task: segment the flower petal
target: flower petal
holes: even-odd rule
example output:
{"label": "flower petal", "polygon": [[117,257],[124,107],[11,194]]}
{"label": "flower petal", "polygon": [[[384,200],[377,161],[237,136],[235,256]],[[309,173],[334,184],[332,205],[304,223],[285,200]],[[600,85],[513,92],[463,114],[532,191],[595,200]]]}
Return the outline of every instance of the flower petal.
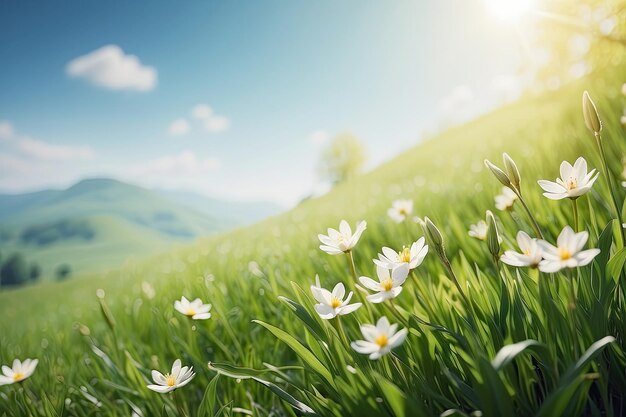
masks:
{"label": "flower petal", "polygon": [[365,276],[361,276],[358,281],[365,287],[371,290],[376,291],[380,291],[380,283],[375,281],[374,280],[370,278]]}
{"label": "flower petal", "polygon": [[362,303],[356,303],[348,305],[347,305],[340,308],[338,314],[341,315],[346,315],[351,313],[355,311],[362,306]]}
{"label": "flower petal", "polygon": [[152,376],[153,381],[157,384],[162,385],[167,385],[167,382],[165,377],[163,374],[156,370],[152,370],[151,374]]}

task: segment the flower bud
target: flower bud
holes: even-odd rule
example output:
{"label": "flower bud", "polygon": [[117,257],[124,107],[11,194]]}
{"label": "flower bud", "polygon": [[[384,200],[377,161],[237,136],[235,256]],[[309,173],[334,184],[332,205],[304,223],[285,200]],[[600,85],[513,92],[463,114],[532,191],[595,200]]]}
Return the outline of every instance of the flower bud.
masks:
{"label": "flower bud", "polygon": [[487,245],[490,252],[492,256],[497,257],[499,256],[500,248],[500,240],[495,219],[493,213],[488,209],[486,213],[487,231]]}
{"label": "flower bud", "polygon": [[436,250],[440,250],[443,246],[443,238],[439,230],[429,218],[425,216],[424,221],[422,226],[424,233],[428,239],[435,248]]}
{"label": "flower bud", "polygon": [[598,135],[602,129],[602,124],[598,113],[595,105],[587,91],[584,91],[582,100],[583,112],[584,119],[586,126],[590,131],[596,135]]}
{"label": "flower bud", "polygon": [[495,176],[504,186],[509,187],[511,186],[511,182],[509,178],[506,173],[489,161],[485,159],[484,162],[486,167],[490,169],[491,171]]}
{"label": "flower bud", "polygon": [[519,191],[520,187],[521,177],[518,169],[515,163],[511,157],[507,153],[503,153],[503,160],[506,171],[512,185]]}

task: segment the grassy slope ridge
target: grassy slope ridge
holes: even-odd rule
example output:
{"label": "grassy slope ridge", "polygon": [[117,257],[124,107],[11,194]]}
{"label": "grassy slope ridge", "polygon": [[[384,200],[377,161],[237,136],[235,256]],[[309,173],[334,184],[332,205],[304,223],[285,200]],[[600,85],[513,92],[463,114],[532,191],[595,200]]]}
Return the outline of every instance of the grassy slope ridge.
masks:
{"label": "grassy slope ridge", "polygon": [[[28,260],[35,260],[43,266],[44,275],[51,276],[58,265],[68,262],[76,274],[109,270],[130,258],[139,258],[164,251],[178,243],[189,242],[200,236],[225,230],[250,219],[253,203],[243,208],[239,216],[230,216],[226,203],[218,200],[209,200],[205,203],[214,205],[211,214],[203,212],[204,207],[196,209],[183,204],[190,196],[167,197],[158,192],[110,179],[85,179],[66,190],[51,190],[19,195],[0,195],[0,230],[8,231],[12,237],[3,241],[1,246],[4,255],[16,251],[26,254]],[[84,238],[78,232],[89,233],[92,237]],[[25,233],[30,233],[30,240],[24,240]],[[67,229],[79,231],[72,235]]]}
{"label": "grassy slope ridge", "polygon": [[[592,167],[601,166],[593,142],[583,124],[580,107],[581,83],[538,98],[526,99],[451,130],[408,151],[370,173],[338,187],[324,197],[308,201],[288,213],[253,226],[211,238],[190,247],[92,279],[0,293],[0,362],[6,363],[14,357],[39,357],[41,361],[36,376],[29,381],[34,392],[45,390],[56,406],[66,397],[71,398],[76,415],[98,411],[104,415],[129,415],[132,403],[149,416],[159,412],[162,398],[146,390],[144,378],[152,368],[166,369],[177,356],[194,365],[199,374],[185,390],[185,399],[194,410],[212,374],[205,369],[207,360],[260,368],[265,361],[277,366],[294,363],[293,353],[251,320],[260,319],[274,324],[303,340],[304,328],[277,298],[280,294],[295,297],[290,281],[298,282],[306,291],[317,272],[327,288],[339,280],[350,284],[349,272],[344,257],[331,257],[318,250],[317,234],[337,225],[340,219],[369,221],[355,256],[358,272],[371,276],[375,273],[371,260],[382,246],[400,247],[422,236],[418,225],[394,225],[384,212],[394,198],[413,198],[417,215],[431,217],[441,228],[447,240],[447,250],[457,267],[466,259],[481,265],[488,261],[484,246],[467,236],[467,226],[484,217],[484,209],[493,208],[493,197],[501,187],[482,165],[485,157],[498,162],[502,151],[508,151],[520,166],[529,205],[536,208],[545,231],[554,237],[568,220],[569,206],[544,199],[535,181],[540,178],[554,179],[560,162],[584,154]],[[584,84],[593,94],[606,123],[605,136],[616,176],[622,170],[617,155],[625,154],[625,142],[609,139],[623,134],[618,121],[621,108],[618,85],[598,80]],[[250,399],[268,409],[281,404],[266,389],[245,381],[240,384],[222,378],[219,383],[219,398],[238,407],[250,407]],[[213,304],[213,318],[192,328],[172,309],[172,302],[182,295],[201,298]],[[430,298],[447,306],[449,285],[438,278],[442,271],[431,253],[417,273],[430,284]],[[96,288],[105,288],[107,304],[116,322],[114,333],[110,331],[102,317],[95,293]],[[608,218],[603,212],[585,227],[592,232],[591,246]],[[115,365],[108,365],[91,352],[95,345],[109,356]],[[81,385],[102,404],[98,408],[75,389]],[[153,284],[157,295],[150,299],[140,288],[143,281]],[[513,230],[513,220],[499,213],[508,230]],[[409,293],[398,299],[404,307],[412,304]],[[589,210],[582,204],[581,217],[589,216]],[[505,234],[505,245],[510,245],[512,234]],[[598,180],[597,189],[602,192],[606,185]]]}

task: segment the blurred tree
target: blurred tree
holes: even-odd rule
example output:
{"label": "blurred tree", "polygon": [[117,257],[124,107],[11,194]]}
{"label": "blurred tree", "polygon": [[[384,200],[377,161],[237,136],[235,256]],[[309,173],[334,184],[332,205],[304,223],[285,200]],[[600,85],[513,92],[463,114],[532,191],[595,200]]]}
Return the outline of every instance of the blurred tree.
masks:
{"label": "blurred tree", "polygon": [[38,280],[40,278],[41,274],[41,270],[40,266],[36,263],[32,262],[30,266],[29,275],[29,279],[34,282]]}
{"label": "blurred tree", "polygon": [[8,257],[0,269],[0,284],[3,286],[10,286],[21,285],[27,282],[29,277],[29,273],[26,261],[20,253],[16,253]]}
{"label": "blurred tree", "polygon": [[533,88],[540,90],[545,88],[554,89],[573,79],[579,78],[590,72],[610,66],[616,68],[622,67],[626,61],[626,3],[622,0],[564,0],[560,1],[537,1],[535,10],[529,17],[524,27],[520,28],[520,34],[531,47],[528,50],[530,59],[526,60],[523,70],[534,75]]}
{"label": "blurred tree", "polygon": [[320,159],[319,168],[320,176],[334,184],[342,182],[353,177],[361,172],[366,160],[366,150],[364,144],[356,137],[348,133],[344,133],[336,136],[323,151]]}
{"label": "blurred tree", "polygon": [[58,266],[55,273],[57,281],[62,281],[68,278],[71,274],[71,267],[67,264],[63,264]]}

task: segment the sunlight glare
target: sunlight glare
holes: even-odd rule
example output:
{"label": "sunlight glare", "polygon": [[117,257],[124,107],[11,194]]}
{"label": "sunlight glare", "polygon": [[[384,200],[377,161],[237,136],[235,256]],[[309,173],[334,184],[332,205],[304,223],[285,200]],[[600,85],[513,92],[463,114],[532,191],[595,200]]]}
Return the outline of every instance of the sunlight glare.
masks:
{"label": "sunlight glare", "polygon": [[535,0],[485,0],[487,8],[492,15],[501,20],[509,22],[516,22],[520,20],[532,10],[535,3]]}

